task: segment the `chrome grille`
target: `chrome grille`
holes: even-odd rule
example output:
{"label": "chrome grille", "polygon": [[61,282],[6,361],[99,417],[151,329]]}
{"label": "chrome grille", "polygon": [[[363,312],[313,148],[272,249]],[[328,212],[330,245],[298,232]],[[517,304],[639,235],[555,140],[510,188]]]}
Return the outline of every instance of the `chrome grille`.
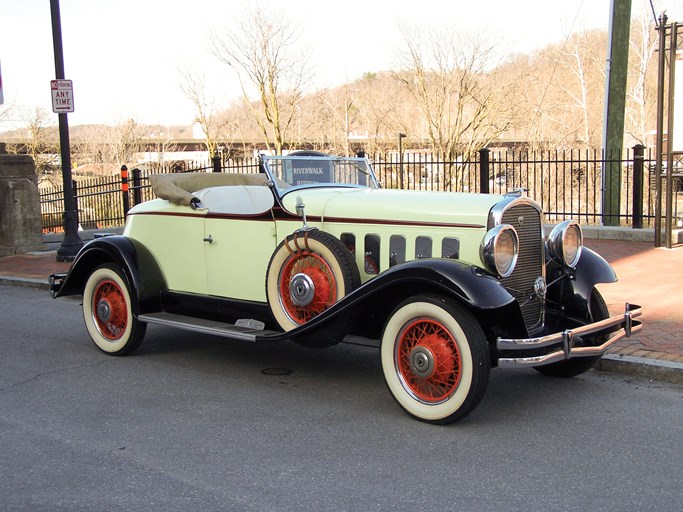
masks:
{"label": "chrome grille", "polygon": [[512,274],[506,278],[501,278],[501,282],[519,302],[527,329],[530,330],[542,321],[542,303],[533,294],[534,281],[543,274],[544,257],[543,253],[541,213],[533,205],[523,203],[519,204],[514,204],[502,213],[501,222],[512,225],[517,232],[519,239],[519,251],[517,263]]}

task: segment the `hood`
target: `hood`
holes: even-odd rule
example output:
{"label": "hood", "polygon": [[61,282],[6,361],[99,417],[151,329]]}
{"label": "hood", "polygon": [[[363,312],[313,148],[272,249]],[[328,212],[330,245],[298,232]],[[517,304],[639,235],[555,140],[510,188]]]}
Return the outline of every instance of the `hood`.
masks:
{"label": "hood", "polygon": [[283,204],[288,211],[295,213],[297,198],[301,198],[305,206],[306,213],[309,218],[321,218],[323,222],[332,220],[351,219],[359,223],[364,220],[408,223],[462,225],[486,228],[489,212],[494,205],[503,198],[499,195],[381,189],[308,188],[290,192],[283,197]]}

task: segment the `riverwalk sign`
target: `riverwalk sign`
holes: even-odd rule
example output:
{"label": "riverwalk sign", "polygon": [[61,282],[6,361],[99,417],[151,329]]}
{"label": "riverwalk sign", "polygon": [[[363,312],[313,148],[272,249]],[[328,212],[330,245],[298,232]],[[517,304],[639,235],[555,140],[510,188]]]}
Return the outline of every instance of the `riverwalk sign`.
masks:
{"label": "riverwalk sign", "polygon": [[52,109],[54,113],[70,113],[74,112],[73,91],[72,80],[57,79],[59,80],[51,80],[52,104]]}

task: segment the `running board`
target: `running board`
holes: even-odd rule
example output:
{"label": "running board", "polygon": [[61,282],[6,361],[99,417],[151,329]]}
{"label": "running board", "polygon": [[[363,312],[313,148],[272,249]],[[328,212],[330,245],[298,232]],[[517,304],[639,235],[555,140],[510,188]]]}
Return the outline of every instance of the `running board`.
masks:
{"label": "running board", "polygon": [[198,318],[164,312],[139,315],[138,320],[146,323],[164,325],[196,332],[247,341],[255,342],[258,336],[265,336],[279,334],[278,332],[269,330],[263,330],[263,324],[259,322],[239,320],[237,324],[231,324]]}

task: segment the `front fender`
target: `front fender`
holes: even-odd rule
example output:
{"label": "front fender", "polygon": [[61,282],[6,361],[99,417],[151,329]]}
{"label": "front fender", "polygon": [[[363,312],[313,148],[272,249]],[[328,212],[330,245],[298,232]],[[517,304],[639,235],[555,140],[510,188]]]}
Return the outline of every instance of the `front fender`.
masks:
{"label": "front fender", "polygon": [[123,236],[117,236],[104,237],[95,239],[86,244],[78,253],[60,288],[52,294],[55,298],[63,296],[82,294],[87,280],[95,268],[106,263],[114,263],[122,269],[131,288],[131,294],[138,298],[140,312],[135,310],[135,314],[159,309],[159,292],[165,288],[165,281],[157,262],[144,246]]}
{"label": "front fender", "polygon": [[575,291],[583,297],[589,297],[594,286],[599,283],[611,283],[617,281],[616,273],[608,262],[594,251],[584,247],[582,251],[581,257],[575,271],[575,283],[574,287]]}
{"label": "front fender", "polygon": [[556,264],[549,265],[547,275],[549,284],[548,289],[548,298],[551,304],[563,304],[563,314],[570,314],[582,318],[589,319],[590,303],[592,292],[596,284],[617,282],[617,276],[610,264],[603,258],[592,250],[584,247],[577,267],[572,271],[568,271]]}
{"label": "front fender", "polygon": [[441,259],[425,259],[423,260],[414,260],[387,270],[366,283],[359,291],[363,290],[363,295],[375,294],[386,289],[409,285],[421,288],[431,288],[446,295],[453,295],[460,301],[475,309],[494,309],[507,305],[516,299],[504,288],[498,280],[478,267],[455,260]]}
{"label": "front fender", "polygon": [[[477,267],[453,260],[428,259],[411,261],[388,269],[367,282],[304,325],[286,333],[286,337],[295,338],[300,335],[307,335],[327,326],[343,315],[354,315],[360,321],[369,325],[368,331],[374,334],[380,329],[389,313],[403,300],[418,293],[434,293],[448,297],[462,304],[477,316],[488,317],[489,313],[505,308],[512,317],[519,309],[513,296],[502,286],[498,280]],[[509,323],[521,323],[521,314],[517,322],[511,318]]]}

